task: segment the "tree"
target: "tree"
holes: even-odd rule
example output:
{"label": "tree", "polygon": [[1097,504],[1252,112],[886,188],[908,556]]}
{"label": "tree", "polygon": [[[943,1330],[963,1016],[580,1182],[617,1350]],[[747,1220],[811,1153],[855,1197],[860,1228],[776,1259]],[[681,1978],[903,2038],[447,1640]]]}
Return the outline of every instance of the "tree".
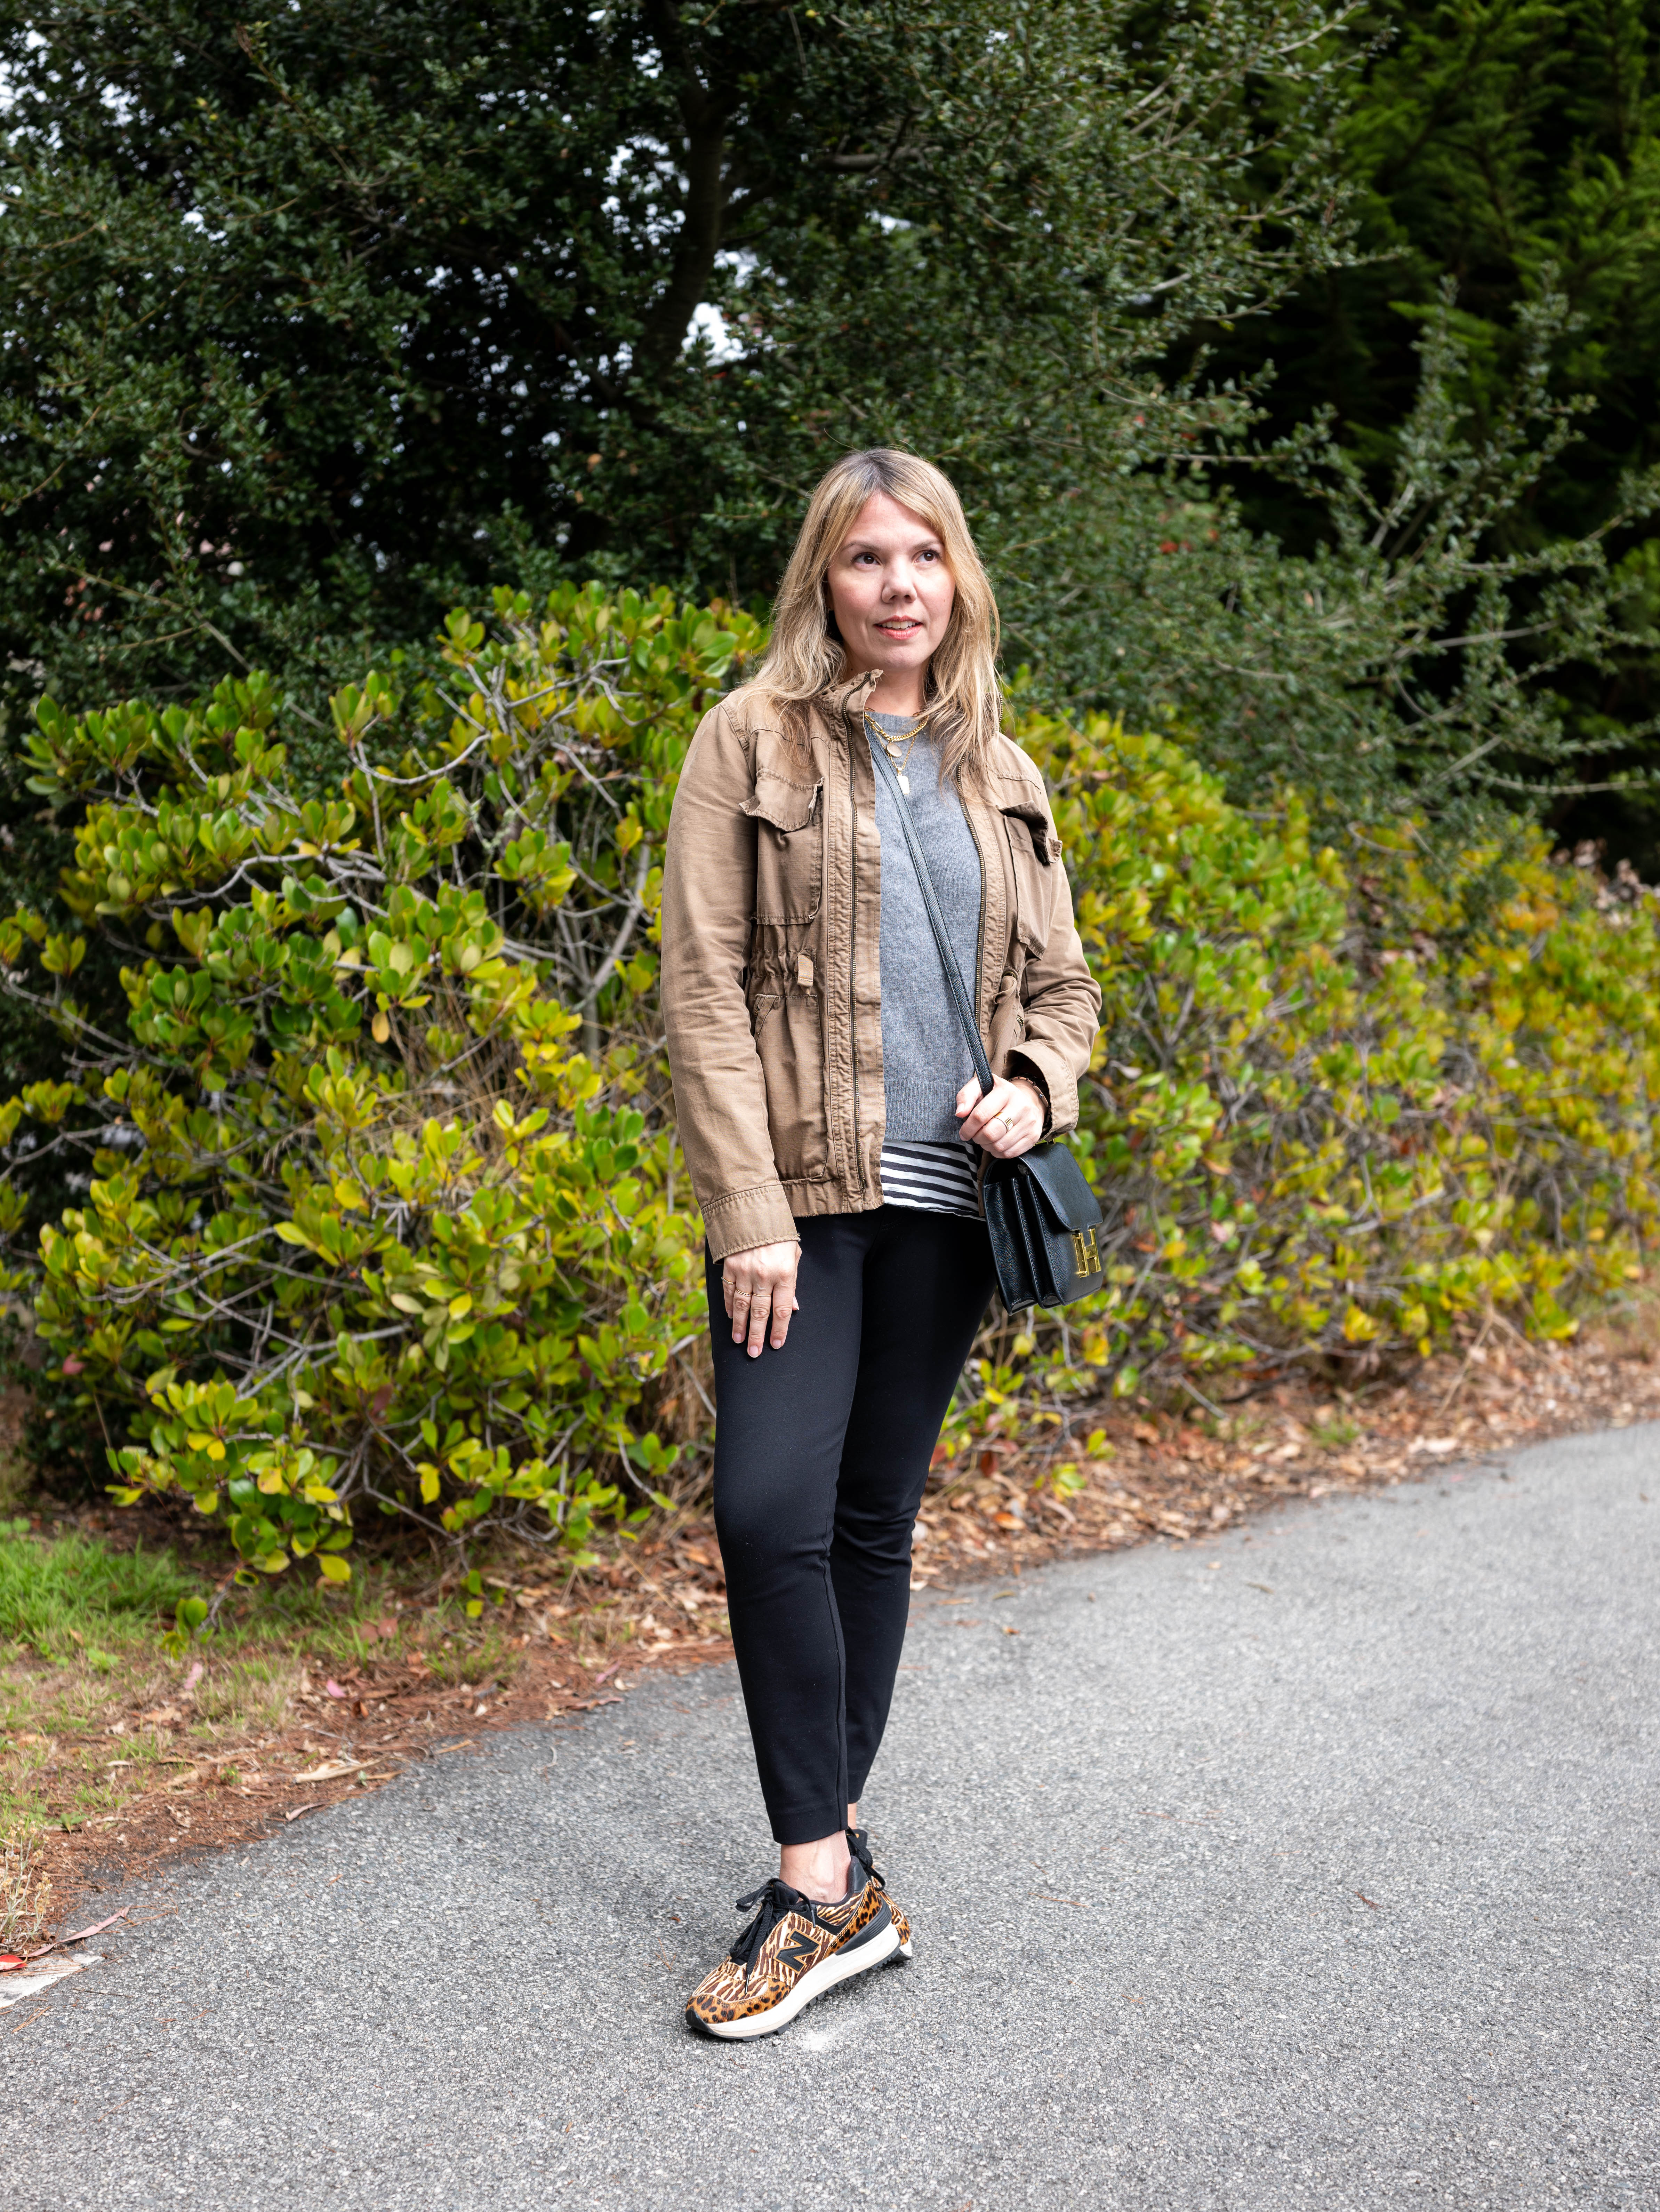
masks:
{"label": "tree", "polygon": [[[1416,404],[1418,340],[1446,282],[1456,286],[1459,402],[1475,441],[1521,395],[1530,343],[1528,312],[1549,295],[1562,303],[1548,356],[1560,391],[1587,404],[1572,447],[1559,455],[1504,517],[1499,550],[1518,555],[1601,528],[1621,509],[1622,477],[1660,461],[1660,6],[1653,0],[1609,0],[1572,6],[1541,0],[1495,0],[1455,7],[1445,0],[1407,0],[1366,21],[1377,42],[1339,135],[1361,252],[1350,264],[1316,271],[1274,313],[1229,331],[1209,331],[1221,373],[1246,379],[1273,365],[1264,399],[1270,429],[1286,435],[1324,405],[1333,409],[1337,441],[1381,486]],[[1588,778],[1655,757],[1645,727],[1660,706],[1651,639],[1561,677],[1568,726],[1590,746]],[[1654,801],[1630,789],[1557,807],[1565,834],[1609,834],[1617,850],[1656,864]],[[1246,516],[1300,553],[1332,538],[1328,515],[1293,483],[1260,477],[1241,487]],[[1614,541],[1627,623],[1651,629],[1660,607],[1660,543],[1631,530]]]}
{"label": "tree", "polygon": [[958,0],[948,9],[859,0],[833,13],[767,0],[624,0],[603,9],[543,0],[465,15],[436,0],[310,0],[252,25],[194,0],[66,0],[0,15],[0,52],[10,86],[0,243],[8,374],[0,422],[0,545],[14,698],[46,680],[82,705],[138,690],[193,692],[231,666],[271,665],[318,702],[373,639],[405,639],[431,626],[455,584],[560,570],[768,592],[808,482],[834,447],[892,438],[936,454],[964,478],[994,555],[1023,542],[1095,477],[1170,448],[1183,414],[1148,367],[1179,326],[1261,308],[1342,249],[1326,143],[1346,56],[1318,0]]}

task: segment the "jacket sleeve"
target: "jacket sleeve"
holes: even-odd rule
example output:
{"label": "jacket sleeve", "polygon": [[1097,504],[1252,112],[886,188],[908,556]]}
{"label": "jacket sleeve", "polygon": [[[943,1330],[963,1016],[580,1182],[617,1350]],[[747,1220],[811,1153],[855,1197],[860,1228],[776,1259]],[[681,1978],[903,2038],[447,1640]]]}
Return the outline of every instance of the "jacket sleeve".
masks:
{"label": "jacket sleeve", "polygon": [[663,875],[662,916],[662,999],[679,1133],[713,1258],[798,1236],[772,1152],[764,1076],[751,1028],[745,989],[754,908],[756,830],[742,807],[753,784],[745,737],[729,708],[718,704],[701,721],[684,763],[671,813]]}
{"label": "jacket sleeve", "polygon": [[1049,931],[1042,954],[1026,966],[1021,990],[1026,1009],[1025,1035],[1009,1055],[1011,1062],[1024,1058],[1041,1076],[1050,1100],[1049,1134],[1059,1136],[1075,1128],[1078,1119],[1078,1084],[1087,1070],[1099,1027],[1101,993],[1087,965],[1074,917],[1069,884],[1051,830],[1051,903]]}

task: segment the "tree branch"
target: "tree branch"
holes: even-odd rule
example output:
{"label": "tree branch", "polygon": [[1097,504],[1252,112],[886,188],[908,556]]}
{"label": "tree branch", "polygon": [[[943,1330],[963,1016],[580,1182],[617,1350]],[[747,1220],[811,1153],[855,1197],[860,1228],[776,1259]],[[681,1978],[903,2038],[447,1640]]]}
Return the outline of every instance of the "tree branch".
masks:
{"label": "tree branch", "polygon": [[682,225],[666,288],[646,314],[634,359],[642,366],[660,369],[676,357],[684,342],[696,309],[706,297],[721,245],[730,183],[726,170],[726,128],[730,111],[730,97],[715,95],[700,79],[688,50],[677,7],[669,0],[647,0],[645,14],[660,48],[677,75],[676,100],[683,123],[686,185]]}

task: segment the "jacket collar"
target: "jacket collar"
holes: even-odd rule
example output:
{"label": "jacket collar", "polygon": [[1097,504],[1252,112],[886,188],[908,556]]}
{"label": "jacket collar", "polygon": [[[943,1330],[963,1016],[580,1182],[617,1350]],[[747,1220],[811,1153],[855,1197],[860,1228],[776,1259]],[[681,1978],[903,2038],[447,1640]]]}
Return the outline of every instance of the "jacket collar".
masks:
{"label": "jacket collar", "polygon": [[818,696],[820,704],[832,729],[842,735],[849,732],[861,720],[867,700],[880,682],[881,672],[874,669],[852,678],[842,680],[828,687]]}

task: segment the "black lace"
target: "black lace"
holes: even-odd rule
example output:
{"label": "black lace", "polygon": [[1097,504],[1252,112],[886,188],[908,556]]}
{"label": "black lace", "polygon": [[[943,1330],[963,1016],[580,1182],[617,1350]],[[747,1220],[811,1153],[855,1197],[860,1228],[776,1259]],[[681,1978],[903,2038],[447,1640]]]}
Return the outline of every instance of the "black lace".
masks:
{"label": "black lace", "polygon": [[[740,1913],[759,1908],[753,1921],[733,1942],[729,1956],[748,1971],[772,1929],[791,1911],[817,1925],[821,1924],[815,1902],[775,1876],[736,1901]],[[885,1881],[872,1863],[867,1831],[847,1829],[851,1863],[863,1869],[864,1881],[884,1889]],[[850,1881],[850,1893],[857,1886]]]}
{"label": "black lace", "polygon": [[812,1900],[776,1876],[736,1900],[736,1908],[741,1913],[760,1905],[755,1917],[734,1942],[729,1955],[748,1971],[774,1927],[792,1911],[817,1925],[816,1910]]}

